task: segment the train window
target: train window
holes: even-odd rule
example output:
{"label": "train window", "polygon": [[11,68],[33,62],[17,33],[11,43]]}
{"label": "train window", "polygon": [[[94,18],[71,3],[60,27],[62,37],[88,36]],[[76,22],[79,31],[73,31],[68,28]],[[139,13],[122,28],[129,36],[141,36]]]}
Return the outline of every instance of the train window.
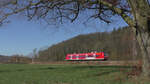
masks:
{"label": "train window", "polygon": [[76,58],[76,56],[72,56],[72,58]]}
{"label": "train window", "polygon": [[96,57],[100,56],[101,55],[96,55]]}
{"label": "train window", "polygon": [[86,57],[82,55],[78,56],[82,58],[82,57]]}
{"label": "train window", "polygon": [[68,58],[72,58],[74,56],[68,56]]}

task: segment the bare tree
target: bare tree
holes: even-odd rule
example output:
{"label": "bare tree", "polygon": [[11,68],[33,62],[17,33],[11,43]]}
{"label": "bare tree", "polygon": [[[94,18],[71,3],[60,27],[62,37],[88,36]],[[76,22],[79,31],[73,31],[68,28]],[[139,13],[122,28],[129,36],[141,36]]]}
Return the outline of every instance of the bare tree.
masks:
{"label": "bare tree", "polygon": [[149,71],[150,63],[150,9],[149,0],[8,0],[6,1],[1,3],[0,6],[0,21],[2,25],[10,15],[17,14],[23,12],[25,16],[26,16],[30,19],[36,18],[39,19],[43,19],[49,23],[52,22],[63,22],[67,20],[71,21],[72,22],[77,19],[80,14],[84,11],[92,14],[86,19],[93,18],[97,18],[107,23],[111,23],[110,17],[116,15],[116,16],[120,16],[130,27],[133,31],[138,42],[140,46],[143,58],[143,67],[142,65],[143,75],[146,76],[150,76],[150,69]]}
{"label": "bare tree", "polygon": [[33,63],[34,63],[37,57],[37,48],[36,48],[34,49],[33,49],[32,62]]}

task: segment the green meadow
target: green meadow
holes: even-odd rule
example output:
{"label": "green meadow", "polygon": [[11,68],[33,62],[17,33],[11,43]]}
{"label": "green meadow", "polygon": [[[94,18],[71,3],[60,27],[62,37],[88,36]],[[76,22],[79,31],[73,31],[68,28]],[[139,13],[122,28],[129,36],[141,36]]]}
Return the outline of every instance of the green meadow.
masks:
{"label": "green meadow", "polygon": [[150,82],[148,81],[145,82],[141,81],[136,80],[138,79],[128,77],[127,73],[130,72],[131,68],[132,67],[124,66],[108,66],[90,65],[78,65],[73,64],[61,65],[51,64],[47,65],[33,64],[0,64],[0,84],[149,84]]}

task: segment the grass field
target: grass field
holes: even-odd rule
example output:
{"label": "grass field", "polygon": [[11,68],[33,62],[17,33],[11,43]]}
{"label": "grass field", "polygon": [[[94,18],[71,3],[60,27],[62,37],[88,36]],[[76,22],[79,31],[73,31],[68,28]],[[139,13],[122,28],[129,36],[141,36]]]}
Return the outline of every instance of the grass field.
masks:
{"label": "grass field", "polygon": [[[131,79],[127,77],[126,73],[130,71],[131,69],[131,67],[119,66],[105,66],[87,65],[53,65],[55,64],[47,65],[29,64],[1,64],[0,67],[0,84],[142,84],[140,83]],[[141,83],[144,84],[150,84],[150,82],[146,81],[148,82]]]}

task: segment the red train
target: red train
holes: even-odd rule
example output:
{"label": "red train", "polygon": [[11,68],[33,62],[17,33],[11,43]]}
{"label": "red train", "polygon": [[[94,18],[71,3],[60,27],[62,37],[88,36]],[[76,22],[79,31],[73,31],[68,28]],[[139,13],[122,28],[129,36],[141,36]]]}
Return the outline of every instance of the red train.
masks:
{"label": "red train", "polygon": [[88,61],[92,60],[90,61],[97,60],[107,60],[108,59],[108,55],[103,52],[93,52],[89,53],[84,53],[74,54],[76,53],[72,54],[67,54],[65,59],[69,61],[81,61],[84,60],[82,61],[86,60]]}

